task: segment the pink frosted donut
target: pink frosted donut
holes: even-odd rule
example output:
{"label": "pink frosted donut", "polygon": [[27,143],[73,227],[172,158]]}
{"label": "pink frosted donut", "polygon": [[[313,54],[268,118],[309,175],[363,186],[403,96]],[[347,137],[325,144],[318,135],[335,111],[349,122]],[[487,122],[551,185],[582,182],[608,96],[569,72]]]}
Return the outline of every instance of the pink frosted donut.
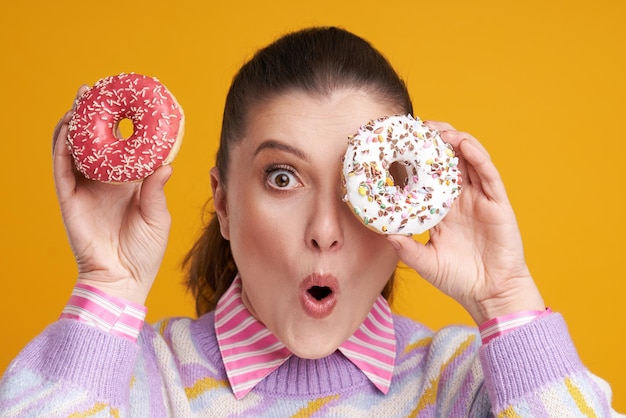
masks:
{"label": "pink frosted donut", "polygon": [[409,115],[384,117],[369,122],[361,127],[355,135],[349,138],[349,144],[343,160],[342,181],[345,193],[344,199],[367,227],[384,234],[420,234],[433,227],[443,219],[460,193],[462,180],[457,166],[458,160],[451,146],[442,140],[438,132],[429,128],[418,118]]}
{"label": "pink frosted donut", "polygon": [[[184,131],[184,113],[173,95],[155,78],[131,73],[103,78],[78,98],[73,115],[69,123],[68,144],[77,168],[86,178],[103,182],[121,183],[142,180],[162,165],[171,163],[175,157],[181,144]],[[124,119],[129,119],[133,125],[133,134],[126,140],[117,133],[119,124]]]}

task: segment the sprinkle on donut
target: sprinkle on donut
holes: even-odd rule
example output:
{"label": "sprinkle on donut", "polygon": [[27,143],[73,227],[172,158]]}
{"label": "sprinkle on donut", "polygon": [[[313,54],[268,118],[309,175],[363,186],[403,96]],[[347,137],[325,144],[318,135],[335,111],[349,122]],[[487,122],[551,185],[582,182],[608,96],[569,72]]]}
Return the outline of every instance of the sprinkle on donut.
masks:
{"label": "sprinkle on donut", "polygon": [[[142,180],[162,165],[171,163],[178,152],[184,131],[184,113],[173,95],[155,78],[131,73],[103,78],[78,98],[68,131],[68,145],[75,162],[76,167],[86,178],[103,182],[122,183]],[[133,134],[125,140],[117,131],[119,124],[123,119],[129,119],[133,125]]]}
{"label": "sprinkle on donut", "polygon": [[349,138],[347,150],[343,158],[342,184],[345,192],[344,199],[352,208],[356,216],[368,227],[382,234],[420,234],[432,228],[443,219],[460,193],[462,180],[458,166],[458,160],[451,146],[443,141],[437,131],[429,128],[418,118],[400,115],[380,118],[361,126],[356,134]]}

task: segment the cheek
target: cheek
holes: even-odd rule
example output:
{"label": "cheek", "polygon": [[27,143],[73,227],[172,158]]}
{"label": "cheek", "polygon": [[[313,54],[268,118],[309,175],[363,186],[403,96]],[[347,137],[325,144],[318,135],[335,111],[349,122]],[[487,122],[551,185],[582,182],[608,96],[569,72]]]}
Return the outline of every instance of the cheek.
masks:
{"label": "cheek", "polygon": [[347,245],[350,249],[349,253],[353,253],[356,258],[363,261],[360,264],[361,268],[375,275],[380,275],[383,280],[387,279],[395,269],[399,260],[396,252],[388,241],[385,236],[371,230],[366,227],[357,219],[353,215],[353,219],[349,222],[351,226],[350,230],[351,234],[346,234]]}
{"label": "cheek", "polygon": [[246,251],[244,257],[274,257],[283,256],[288,249],[294,246],[302,220],[298,218],[297,212],[292,212],[275,203],[267,202],[262,199],[252,197],[248,199],[238,199],[230,220],[231,240],[231,245],[234,251],[241,252]]}

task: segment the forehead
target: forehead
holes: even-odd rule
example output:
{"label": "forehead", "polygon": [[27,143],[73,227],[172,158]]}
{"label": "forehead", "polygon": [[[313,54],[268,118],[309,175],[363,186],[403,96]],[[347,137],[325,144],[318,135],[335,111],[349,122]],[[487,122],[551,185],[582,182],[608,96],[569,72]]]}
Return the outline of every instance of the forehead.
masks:
{"label": "forehead", "polygon": [[373,97],[363,90],[343,89],[324,95],[314,95],[301,91],[291,91],[274,97],[256,105],[250,111],[243,143],[252,146],[259,141],[270,139],[285,141],[297,146],[323,144],[329,139],[346,141],[347,137],[355,133],[360,126],[372,119],[394,113],[394,107]]}

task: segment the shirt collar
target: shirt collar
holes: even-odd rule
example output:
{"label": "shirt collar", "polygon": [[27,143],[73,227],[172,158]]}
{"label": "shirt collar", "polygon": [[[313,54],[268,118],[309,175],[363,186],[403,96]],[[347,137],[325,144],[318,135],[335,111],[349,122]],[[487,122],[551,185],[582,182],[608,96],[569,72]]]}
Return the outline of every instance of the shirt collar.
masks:
{"label": "shirt collar", "polygon": [[[219,300],[215,312],[215,329],[219,347],[230,384],[236,398],[241,399],[261,381],[286,361],[293,354],[261,322],[254,318],[244,305],[241,296],[241,280],[238,275],[230,287]],[[338,348],[340,352],[359,368],[380,391],[387,395],[390,386],[395,361],[396,351],[395,334],[391,310],[385,298],[379,295],[364,321],[353,335]]]}

